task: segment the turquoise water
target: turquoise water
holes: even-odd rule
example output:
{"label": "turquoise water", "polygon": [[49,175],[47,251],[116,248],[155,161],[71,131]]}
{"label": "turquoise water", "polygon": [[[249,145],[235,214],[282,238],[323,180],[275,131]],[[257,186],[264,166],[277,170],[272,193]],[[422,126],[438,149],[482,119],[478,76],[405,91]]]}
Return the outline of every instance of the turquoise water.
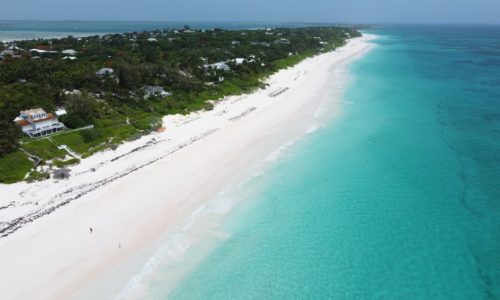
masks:
{"label": "turquoise water", "polygon": [[262,175],[253,179],[233,193],[243,200],[227,218],[220,230],[229,234],[229,238],[219,242],[170,295],[161,294],[161,279],[149,287],[154,298],[185,299],[500,299],[500,27],[395,27],[373,30],[379,37],[374,50],[349,68],[353,78],[346,90],[341,116],[286,150],[281,159]]}

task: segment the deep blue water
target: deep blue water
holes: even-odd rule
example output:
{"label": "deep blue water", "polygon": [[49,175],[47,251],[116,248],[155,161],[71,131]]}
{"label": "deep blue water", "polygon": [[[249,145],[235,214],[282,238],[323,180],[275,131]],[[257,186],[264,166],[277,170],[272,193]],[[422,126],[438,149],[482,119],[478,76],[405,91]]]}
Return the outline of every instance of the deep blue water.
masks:
{"label": "deep blue water", "polygon": [[[500,27],[408,27],[381,27],[369,32],[379,35],[374,50],[350,66],[352,79],[343,97],[345,101],[340,118],[333,118],[326,127],[311,134],[290,148],[272,168],[233,193],[243,200],[227,218],[220,230],[229,233],[229,238],[218,242],[212,252],[197,265],[168,297],[172,299],[500,299]],[[151,298],[163,299],[161,277],[149,286]]]}

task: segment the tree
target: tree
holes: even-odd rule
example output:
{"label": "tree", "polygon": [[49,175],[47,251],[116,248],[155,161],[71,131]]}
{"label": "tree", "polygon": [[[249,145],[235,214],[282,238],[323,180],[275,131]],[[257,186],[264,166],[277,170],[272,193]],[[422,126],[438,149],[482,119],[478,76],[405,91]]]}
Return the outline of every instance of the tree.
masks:
{"label": "tree", "polygon": [[119,80],[119,85],[123,88],[132,90],[136,89],[140,86],[142,81],[141,76],[141,74],[137,68],[127,63],[121,63],[117,65],[117,73]]}
{"label": "tree", "polygon": [[18,145],[19,130],[12,123],[8,121],[3,112],[0,116],[0,157],[2,157],[13,151],[17,149]]}
{"label": "tree", "polygon": [[67,97],[65,101],[65,107],[69,115],[63,116],[62,121],[68,126],[73,128],[80,127],[86,125],[91,124],[93,120],[99,116],[98,103],[92,98],[87,95],[72,95]]}

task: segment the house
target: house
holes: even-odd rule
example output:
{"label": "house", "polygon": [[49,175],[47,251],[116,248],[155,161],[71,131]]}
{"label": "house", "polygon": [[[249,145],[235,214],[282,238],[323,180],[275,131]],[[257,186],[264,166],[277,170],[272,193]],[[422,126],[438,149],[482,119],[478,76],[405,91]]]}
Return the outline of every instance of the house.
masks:
{"label": "house", "polygon": [[209,64],[205,64],[204,67],[206,69],[211,69],[220,70],[229,71],[230,69],[229,65],[225,62],[215,62],[217,63]]}
{"label": "house", "polygon": [[267,42],[251,42],[251,45],[260,46],[266,47],[270,47],[271,44]]}
{"label": "house", "polygon": [[63,107],[58,108],[55,112],[56,116],[59,117],[65,115],[67,115],[67,112],[65,108]]}
{"label": "house", "polygon": [[1,51],[0,54],[0,59],[3,60],[8,57],[15,58],[17,58],[22,57],[18,54],[20,49],[20,48],[13,46],[11,46],[6,49]]}
{"label": "house", "polygon": [[173,94],[172,93],[165,91],[163,87],[159,86],[151,86],[147,85],[143,88],[144,92],[144,99],[147,99],[153,96],[162,97],[162,98],[165,97],[170,96]]}
{"label": "house", "polygon": [[46,113],[42,108],[37,108],[28,110],[24,111],[21,111],[20,114],[14,121],[16,125],[20,127],[25,134],[32,138],[39,137],[47,135],[64,130],[66,130],[66,126],[59,121],[57,117],[50,113]]}
{"label": "house", "polygon": [[48,54],[56,54],[59,52],[50,50],[39,49],[33,48],[35,49],[30,49],[29,53],[35,53],[39,55]]}
{"label": "house", "polygon": [[290,44],[290,41],[289,40],[285,38],[282,38],[275,41],[276,44],[288,44],[286,45]]}
{"label": "house", "polygon": [[70,56],[75,56],[78,52],[72,49],[66,49],[68,50],[63,50],[62,53],[63,54]]}
{"label": "house", "polygon": [[156,42],[159,41],[155,38],[148,38],[147,41],[150,42]]}
{"label": "house", "polygon": [[96,75],[97,76],[102,78],[108,76],[108,75],[112,75],[114,72],[115,71],[111,68],[103,68],[99,70],[95,73]]}
{"label": "house", "polygon": [[15,55],[15,51],[13,50],[5,49],[7,50],[4,50],[0,52],[0,56],[4,56],[2,57],[9,56],[13,56]]}
{"label": "house", "polygon": [[76,89],[74,89],[71,91],[63,89],[62,93],[65,95],[80,95],[82,94],[80,90]]}
{"label": "house", "polygon": [[244,63],[246,60],[245,58],[235,58],[233,61],[236,65],[240,65]]}

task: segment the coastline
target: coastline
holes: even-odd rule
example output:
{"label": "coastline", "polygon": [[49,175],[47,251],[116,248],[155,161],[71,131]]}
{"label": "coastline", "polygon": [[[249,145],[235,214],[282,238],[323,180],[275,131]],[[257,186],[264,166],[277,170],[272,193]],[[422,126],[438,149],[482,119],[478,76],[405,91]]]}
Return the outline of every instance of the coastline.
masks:
{"label": "coastline", "polygon": [[[315,120],[315,114],[330,89],[331,80],[342,81],[336,72],[341,71],[348,63],[373,47],[367,42],[371,37],[367,36],[351,41],[342,49],[305,60],[293,68],[281,71],[268,79],[269,87],[250,95],[231,97],[218,103],[213,111],[193,113],[187,116],[169,116],[164,118],[165,132],[147,136],[119,147],[116,151],[109,150],[92,156],[73,168],[72,177],[69,181],[35,183],[30,185],[23,183],[8,186],[0,185],[0,191],[9,201],[2,200],[0,206],[8,206],[0,211],[0,221],[26,218],[7,236],[0,239],[0,269],[16,271],[0,273],[0,288],[5,299],[15,298],[60,299],[67,298],[109,269],[124,261],[188,218],[200,205],[213,198],[230,182],[237,179],[243,171],[256,162],[261,161],[291,138],[305,134]],[[74,200],[78,200],[49,214],[43,214]],[[44,216],[31,222],[39,213]]]}

